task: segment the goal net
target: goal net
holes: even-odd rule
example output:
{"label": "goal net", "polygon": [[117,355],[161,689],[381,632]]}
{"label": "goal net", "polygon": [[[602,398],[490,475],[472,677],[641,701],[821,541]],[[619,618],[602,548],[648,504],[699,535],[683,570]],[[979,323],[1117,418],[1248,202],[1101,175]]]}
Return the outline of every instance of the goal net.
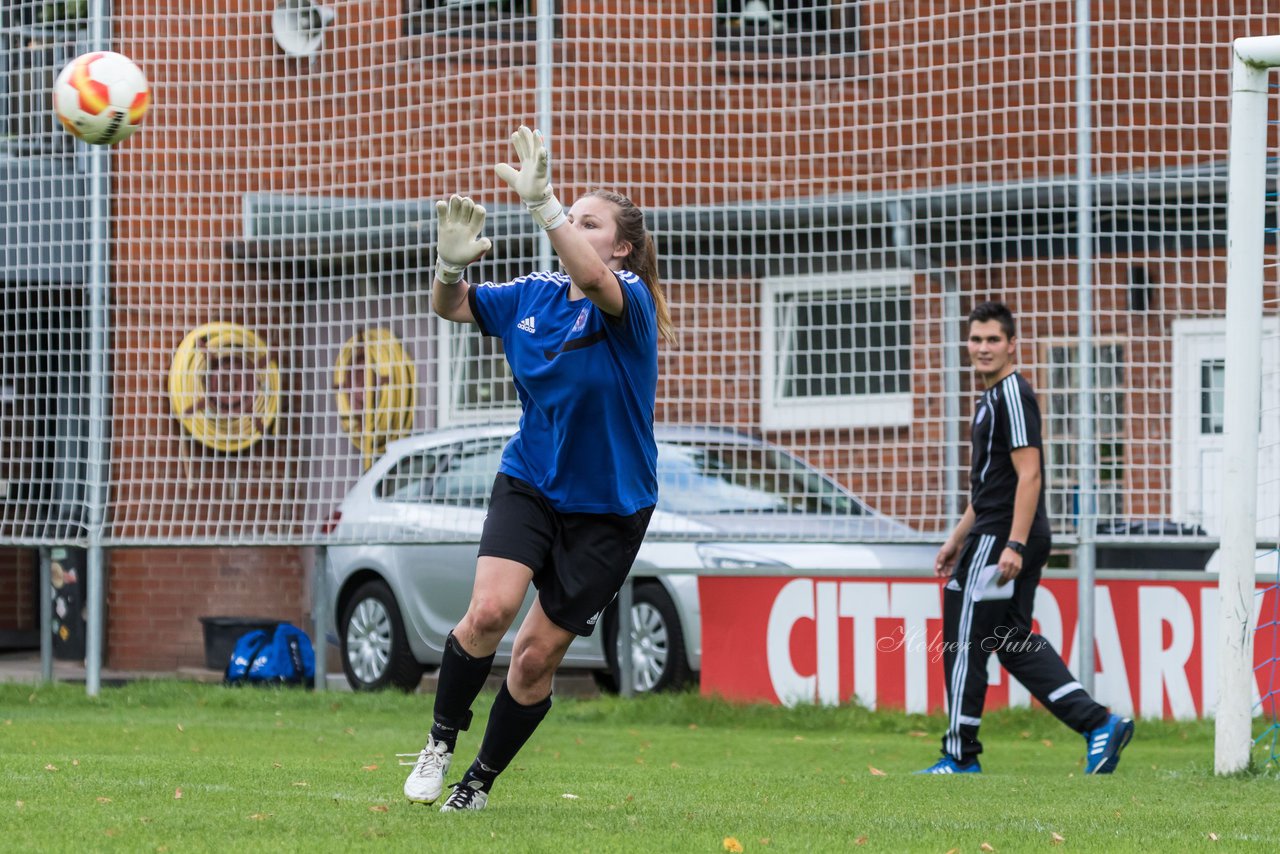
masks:
{"label": "goal net", "polygon": [[[345,542],[469,541],[492,472],[485,454],[515,423],[520,407],[498,340],[433,316],[434,201],[461,192],[486,205],[493,250],[467,277],[501,283],[554,263],[539,231],[492,167],[514,156],[507,138],[522,123],[547,133],[557,194],[568,204],[593,187],[621,190],[645,209],[678,339],[662,349],[655,422],[765,440],[782,455],[772,469],[711,439],[711,453],[671,460],[668,496],[695,474],[749,507],[797,517],[771,536],[798,541],[938,542],[968,500],[969,426],[979,388],[964,349],[966,314],[980,300],[1005,300],[1019,319],[1018,367],[1037,389],[1043,420],[1048,508],[1063,566],[1080,540],[1097,542],[1097,568],[1201,569],[1223,536],[1227,319],[1228,111],[1232,74],[1222,48],[1237,36],[1280,32],[1276,4],[1095,3],[1088,44],[1078,38],[1073,0],[946,4],[808,0],[608,0],[393,0],[339,4],[313,0],[165,5],[125,0],[104,4],[12,0],[0,16],[0,546],[299,547],[334,542],[328,525],[355,483],[406,436],[447,436],[449,484],[437,454],[411,458],[388,484],[433,512],[426,527],[372,511],[343,520]],[[77,143],[53,117],[49,88],[70,58],[105,46],[131,57],[151,80],[152,104],[140,131],[111,149]],[[814,492],[833,489],[843,513],[812,513]],[[1274,188],[1277,162],[1266,159],[1248,180]],[[112,572],[147,578],[135,549]],[[723,523],[716,538],[748,538],[757,532]],[[1275,517],[1274,482],[1258,507]],[[708,505],[662,506],[678,517]],[[681,519],[671,536],[698,528]]]}
{"label": "goal net", "polygon": [[[884,3],[720,0],[683,4],[422,0],[336,5],[294,0],[252,8],[222,4],[170,12],[122,0],[95,31],[89,5],[17,0],[2,10],[0,206],[4,331],[0,354],[0,540],[8,544],[291,545],[315,543],[351,484],[402,435],[514,422],[519,408],[498,341],[433,317],[429,305],[435,200],[460,191],[487,205],[494,250],[469,276],[503,282],[552,261],[520,204],[492,173],[516,124],[540,125],[549,137],[556,187],[565,202],[596,186],[625,191],[647,211],[679,340],[662,351],[657,422],[713,426],[765,438],[829,478],[893,526],[795,525],[794,538],[938,539],[965,508],[968,424],[977,388],[963,351],[964,315],[978,300],[1005,299],[1020,319],[1019,365],[1041,394],[1050,516],[1064,549],[1085,529],[1099,542],[1099,567],[1200,561],[1220,532],[1216,489],[1221,435],[1201,429],[1201,399],[1215,402],[1223,344],[1227,71],[1217,49],[1234,33],[1276,30],[1280,16],[1243,3],[1189,16],[1181,5],[1105,6],[1092,26],[1089,128],[1077,122],[1072,2],[1015,2],[964,10]],[[55,74],[73,56],[104,44],[135,59],[152,82],[152,107],[139,133],[107,151],[76,143],[54,120],[48,94]],[[1086,142],[1094,154],[1090,177],[1093,267],[1079,267],[1081,179],[1075,155]],[[1090,336],[1081,338],[1081,276],[1093,290]],[[346,535],[371,541],[399,536],[394,526],[370,524]],[[750,473],[724,454],[719,476],[749,488]],[[806,505],[794,484],[776,496],[787,509]],[[454,537],[447,517],[432,536]]]}

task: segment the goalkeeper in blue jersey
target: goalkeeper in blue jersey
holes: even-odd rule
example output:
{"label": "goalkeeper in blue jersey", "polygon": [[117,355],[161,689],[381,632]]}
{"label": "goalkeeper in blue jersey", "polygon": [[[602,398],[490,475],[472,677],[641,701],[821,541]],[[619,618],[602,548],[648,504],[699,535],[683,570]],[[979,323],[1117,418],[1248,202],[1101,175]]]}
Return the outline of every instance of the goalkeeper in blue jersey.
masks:
{"label": "goalkeeper in blue jersey", "polygon": [[433,309],[448,321],[476,324],[483,334],[501,338],[522,408],[519,430],[504,449],[482,533],[473,592],[468,611],[448,637],[438,677],[433,727],[403,788],[408,800],[432,804],[442,793],[459,732],[469,727],[472,703],[488,677],[499,642],[514,620],[532,582],[538,593],[517,634],[510,669],[492,707],[478,755],[444,802],[442,811],[484,808],[496,777],[507,767],[551,708],[552,677],[574,637],[591,635],[600,615],[620,589],[643,540],[657,499],[656,450],[653,428],[658,370],[657,339],[672,337],[669,313],[658,282],[656,250],[640,209],[624,196],[599,190],[585,194],[567,212],[552,190],[547,149],[540,133],[521,126],[512,137],[521,168],[500,164],[496,174],[521,196],[535,222],[546,231],[564,272],[534,272],[504,284],[468,285],[463,270],[492,246],[482,234],[486,211],[467,197],[438,202],[438,252],[432,296]]}

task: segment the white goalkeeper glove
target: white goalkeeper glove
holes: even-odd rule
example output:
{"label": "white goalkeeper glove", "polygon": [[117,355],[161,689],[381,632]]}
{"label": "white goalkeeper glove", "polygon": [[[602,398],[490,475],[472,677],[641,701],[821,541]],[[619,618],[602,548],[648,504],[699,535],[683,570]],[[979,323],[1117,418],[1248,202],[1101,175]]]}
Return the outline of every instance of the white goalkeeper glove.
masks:
{"label": "white goalkeeper glove", "polygon": [[507,163],[501,163],[496,166],[496,175],[518,193],[539,226],[549,231],[559,227],[567,221],[562,204],[555,196],[549,177],[549,155],[541,133],[522,126],[510,137],[520,161],[519,172]]}
{"label": "white goalkeeper glove", "polygon": [[486,216],[486,210],[468,197],[454,195],[447,201],[436,201],[437,224],[437,254],[435,278],[446,284],[453,284],[460,280],[466,267],[489,251],[492,245],[490,239],[480,236]]}

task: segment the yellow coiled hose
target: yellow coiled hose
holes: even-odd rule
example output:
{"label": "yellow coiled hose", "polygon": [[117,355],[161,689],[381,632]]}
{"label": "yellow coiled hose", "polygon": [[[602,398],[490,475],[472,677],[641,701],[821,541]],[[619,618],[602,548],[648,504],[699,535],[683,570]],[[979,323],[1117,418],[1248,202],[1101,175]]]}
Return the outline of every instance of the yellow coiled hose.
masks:
{"label": "yellow coiled hose", "polygon": [[169,393],[171,410],[190,435],[206,447],[223,452],[236,452],[255,444],[273,427],[279,411],[281,380],[279,371],[264,340],[254,332],[240,325],[213,321],[196,328],[184,338],[174,355],[169,374]]}
{"label": "yellow coiled hose", "polygon": [[345,342],[337,358],[333,375],[341,426],[361,455],[363,467],[366,471],[385,450],[388,443],[409,434],[413,425],[416,401],[416,366],[395,334],[384,327],[360,331]]}

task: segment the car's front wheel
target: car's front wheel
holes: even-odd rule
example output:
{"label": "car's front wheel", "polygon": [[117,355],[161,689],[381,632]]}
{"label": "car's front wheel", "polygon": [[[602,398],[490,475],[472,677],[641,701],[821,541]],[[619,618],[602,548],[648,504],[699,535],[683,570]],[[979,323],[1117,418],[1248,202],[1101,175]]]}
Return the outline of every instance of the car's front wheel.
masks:
{"label": "car's front wheel", "polygon": [[[659,584],[635,585],[631,613],[631,655],[634,693],[681,690],[691,680],[683,634],[675,606],[666,590]],[[596,676],[601,689],[616,692],[622,683],[617,653],[617,622],[615,613],[608,623],[604,640],[609,670]]]}
{"label": "car's front wheel", "polygon": [[341,653],[345,675],[354,691],[375,691],[394,686],[407,692],[417,689],[425,669],[414,657],[409,646],[400,610],[390,589],[383,581],[369,581],[359,587],[344,606],[339,627]]}

